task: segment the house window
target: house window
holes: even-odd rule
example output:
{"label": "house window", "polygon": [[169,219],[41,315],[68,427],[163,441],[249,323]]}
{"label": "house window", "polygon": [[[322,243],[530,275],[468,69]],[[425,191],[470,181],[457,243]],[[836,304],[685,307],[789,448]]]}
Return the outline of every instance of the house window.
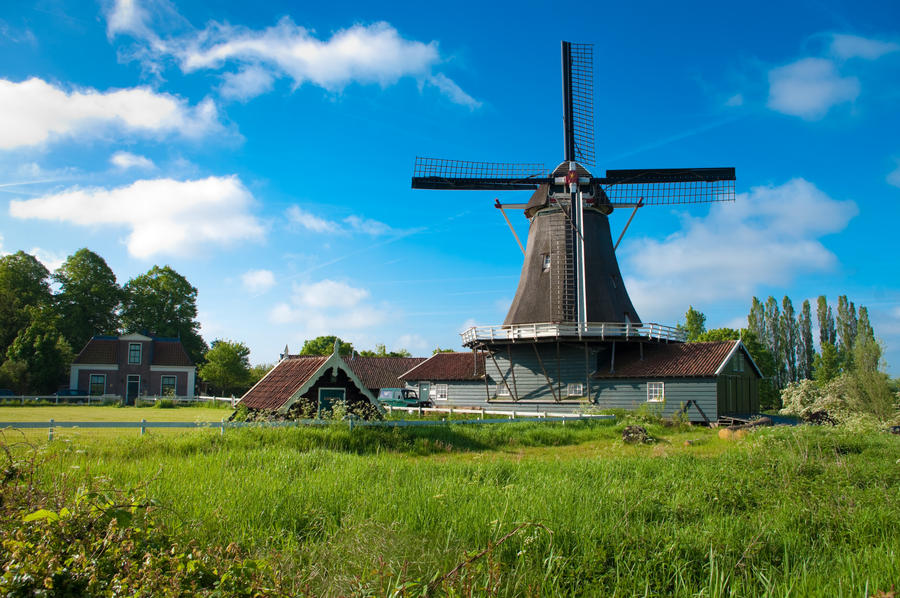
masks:
{"label": "house window", "polygon": [[105,394],[106,384],[106,374],[90,374],[89,391],[90,396],[97,396]]}
{"label": "house window", "polygon": [[130,343],[129,345],[128,364],[141,364],[141,343]]}
{"label": "house window", "polygon": [[551,263],[551,259],[550,254],[542,254],[542,272],[546,272],[550,270]]}
{"label": "house window", "polygon": [[647,387],[647,402],[664,402],[664,382],[648,382]]}
{"label": "house window", "polygon": [[435,398],[437,400],[448,400],[448,384],[437,384],[434,386]]}
{"label": "house window", "polygon": [[567,385],[567,397],[582,397],[584,394],[583,383],[571,383]]}
{"label": "house window", "polygon": [[509,397],[511,396],[509,388],[506,384],[498,384],[496,387],[496,393],[495,393],[497,397]]}
{"label": "house window", "polygon": [[161,396],[175,396],[176,392],[176,376],[172,375],[167,376],[161,376]]}

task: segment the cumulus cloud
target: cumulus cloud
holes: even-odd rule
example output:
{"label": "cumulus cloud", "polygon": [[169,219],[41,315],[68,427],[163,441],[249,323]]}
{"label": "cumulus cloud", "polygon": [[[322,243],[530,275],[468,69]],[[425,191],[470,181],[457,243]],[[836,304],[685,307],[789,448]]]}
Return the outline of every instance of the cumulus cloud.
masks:
{"label": "cumulus cloud", "polygon": [[67,257],[65,253],[51,251],[43,249],[39,247],[34,247],[28,252],[40,261],[48,270],[52,272],[58,269],[65,261]]}
{"label": "cumulus cloud", "polygon": [[807,120],[818,120],[825,116],[830,109],[839,104],[855,101],[860,92],[860,83],[856,77],[842,77],[837,71],[834,62],[821,58],[806,58],[793,63],[773,69],[769,73],[769,96],[767,105],[770,109]]}
{"label": "cumulus cloud", "polygon": [[114,0],[106,12],[109,37],[128,35],[147,44],[145,51],[135,53],[145,63],[149,52],[160,60],[169,57],[174,58],[185,73],[203,70],[224,71],[221,91],[224,97],[245,101],[269,90],[277,77],[290,79],[294,87],[311,84],[336,93],[351,83],[376,84],[385,87],[407,77],[415,79],[422,85],[433,87],[453,102],[473,109],[482,105],[444,74],[436,71],[442,60],[437,43],[406,39],[389,23],[358,24],[337,31],[327,38],[296,24],[288,17],[283,17],[275,25],[259,30],[212,21],[203,30],[191,29],[180,34],[163,37],[153,30],[153,19],[148,7],[169,17],[156,19],[158,26],[168,25],[170,21],[184,21],[171,4],[163,0],[140,3],[136,0]]}
{"label": "cumulus cloud", "polygon": [[397,230],[382,222],[354,215],[347,216],[341,223],[319,217],[295,205],[289,207],[286,211],[286,217],[291,225],[313,233],[325,233],[340,234],[361,233],[373,236],[380,236],[404,232]]}
{"label": "cumulus cloud", "polygon": [[89,89],[67,91],[38,78],[31,78],[19,83],[0,78],[0,150],[39,145],[57,136],[95,136],[111,130],[150,135],[178,135],[190,138],[196,138],[221,128],[215,103],[209,98],[191,107],[187,101],[169,94],[156,92],[149,88],[141,87],[104,91]]}
{"label": "cumulus cloud", "polygon": [[372,329],[386,322],[389,316],[388,307],[374,305],[368,301],[371,293],[366,289],[357,287],[345,282],[325,279],[318,282],[294,284],[291,301],[276,304],[269,312],[269,318],[272,323],[283,325],[298,325],[301,338],[311,338],[316,336],[333,334],[349,340],[359,337],[360,332]]}
{"label": "cumulus cloud", "polygon": [[254,294],[261,294],[267,292],[277,283],[273,272],[269,270],[261,269],[259,270],[251,270],[244,273],[241,277],[242,284],[247,291]]}
{"label": "cumulus cloud", "polygon": [[236,175],[183,181],[166,178],[137,181],[127,186],[110,189],[100,188],[72,188],[56,194],[10,202],[9,214],[15,218],[59,221],[87,227],[116,226],[130,229],[126,242],[130,254],[139,258],[148,258],[159,255],[190,255],[211,246],[230,246],[243,241],[262,239],[264,232],[263,225],[249,212],[255,200]]}
{"label": "cumulus cloud", "polygon": [[116,167],[124,170],[134,168],[149,170],[156,168],[153,161],[143,156],[124,151],[120,151],[111,156],[110,161]]}
{"label": "cumulus cloud", "polygon": [[866,38],[854,35],[844,34],[833,34],[830,46],[830,50],[832,54],[841,59],[860,58],[871,60],[875,60],[885,55],[893,52],[900,51],[900,44],[893,42]]}
{"label": "cumulus cloud", "polygon": [[639,313],[649,322],[677,318],[689,303],[705,303],[749,297],[764,285],[785,286],[798,275],[833,270],[838,260],[819,240],[823,236],[841,231],[858,212],[855,202],[834,200],[808,181],[799,177],[779,186],[755,187],[748,193],[739,194],[735,203],[713,204],[705,217],[684,217],[681,229],[663,240],[643,238],[627,243],[620,250],[627,287]]}

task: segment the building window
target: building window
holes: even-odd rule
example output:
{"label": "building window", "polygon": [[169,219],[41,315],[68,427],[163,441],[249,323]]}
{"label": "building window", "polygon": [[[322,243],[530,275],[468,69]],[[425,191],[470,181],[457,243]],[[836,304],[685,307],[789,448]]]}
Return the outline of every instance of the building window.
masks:
{"label": "building window", "polygon": [[647,387],[647,402],[664,402],[664,382],[648,382]]}
{"label": "building window", "polygon": [[165,376],[161,376],[161,396],[175,396],[176,392],[176,376],[172,375],[168,376],[164,375]]}
{"label": "building window", "polygon": [[571,383],[567,385],[567,397],[582,397],[584,394],[583,383]]}
{"label": "building window", "polygon": [[737,372],[744,372],[744,362],[742,354],[737,354],[734,359],[734,370]]}
{"label": "building window", "polygon": [[97,396],[105,394],[106,384],[106,374],[90,374],[89,391],[90,396]]}
{"label": "building window", "polygon": [[128,364],[141,364],[141,343],[130,343],[129,345]]}
{"label": "building window", "polygon": [[434,395],[436,400],[448,400],[448,384],[435,384],[434,387]]}
{"label": "building window", "polygon": [[495,393],[497,397],[509,397],[511,396],[509,388],[506,384],[498,384],[496,387],[496,393]]}
{"label": "building window", "polygon": [[542,271],[545,272],[549,271],[551,266],[551,259],[550,254],[542,254]]}

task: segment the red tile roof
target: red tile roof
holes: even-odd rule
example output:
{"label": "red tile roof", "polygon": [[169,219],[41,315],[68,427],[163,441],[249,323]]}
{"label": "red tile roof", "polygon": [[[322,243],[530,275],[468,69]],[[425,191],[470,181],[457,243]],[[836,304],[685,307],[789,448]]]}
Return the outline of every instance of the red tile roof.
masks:
{"label": "red tile roof", "polygon": [[594,378],[635,378],[658,377],[713,377],[738,341],[683,343],[658,344],[644,343],[642,360],[637,344],[617,346],[613,373],[609,372],[609,357],[598,364],[598,371],[594,374]]}
{"label": "red tile roof", "polygon": [[298,390],[302,387],[330,357],[324,356],[292,356],[281,361],[258,383],[245,394],[239,404],[254,409],[275,409],[279,408]]}
{"label": "red tile roof", "polygon": [[154,340],[153,343],[152,365],[165,366],[193,366],[193,363],[187,354],[182,344],[179,340]]}
{"label": "red tile roof", "polygon": [[401,380],[409,381],[422,380],[428,381],[445,380],[482,380],[485,371],[483,355],[469,352],[460,352],[456,353],[437,353],[401,376]]}
{"label": "red tile roof", "polygon": [[399,376],[425,361],[427,358],[417,357],[404,358],[400,357],[367,357],[355,356],[343,358],[347,364],[365,386],[370,389],[393,388],[401,388],[406,385],[399,380]]}
{"label": "red tile roof", "polygon": [[80,364],[118,364],[118,349],[119,341],[116,339],[102,339],[92,338],[75,358],[73,363]]}

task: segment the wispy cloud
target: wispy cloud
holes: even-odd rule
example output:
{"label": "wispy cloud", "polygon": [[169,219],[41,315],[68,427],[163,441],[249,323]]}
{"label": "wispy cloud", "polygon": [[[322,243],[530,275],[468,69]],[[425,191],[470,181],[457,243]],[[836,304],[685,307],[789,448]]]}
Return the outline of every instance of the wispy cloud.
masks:
{"label": "wispy cloud", "polygon": [[73,188],[56,194],[10,202],[9,212],[14,218],[56,221],[87,227],[110,226],[124,227],[130,230],[126,242],[130,254],[139,258],[148,258],[159,255],[192,255],[213,246],[229,246],[245,241],[263,239],[264,227],[249,210],[255,202],[251,194],[236,176],[180,181],[167,178],[137,181],[127,186],[110,189],[102,188]]}
{"label": "wispy cloud", "polygon": [[844,34],[833,34],[830,46],[830,52],[835,56],[842,59],[861,58],[869,60],[875,60],[887,54],[900,51],[900,46],[897,42],[866,38],[854,35]]}
{"label": "wispy cloud", "polygon": [[154,30],[151,11],[171,13],[175,7],[164,1],[115,0],[106,11],[109,36],[128,35],[147,45],[138,55],[145,62],[150,55],[160,60],[172,57],[186,73],[202,70],[222,71],[224,82],[221,89],[223,96],[245,101],[270,89],[275,79],[287,77],[295,88],[309,84],[337,93],[350,84],[376,84],[384,87],[408,77],[435,89],[455,103],[474,109],[482,105],[437,68],[443,61],[436,41],[424,42],[405,38],[389,23],[358,24],[337,31],[326,38],[294,23],[290,17],[283,17],[275,25],[259,30],[214,21],[201,30],[194,29],[166,37]]}
{"label": "wispy cloud", "polygon": [[886,179],[888,183],[896,187],[900,187],[900,160],[897,160],[896,168],[888,174]]}
{"label": "wispy cloud", "polygon": [[257,295],[265,293],[273,287],[276,283],[275,274],[269,270],[262,269],[258,270],[250,270],[241,275],[241,281],[244,289],[253,294]]}
{"label": "wispy cloud", "polygon": [[355,215],[348,216],[340,222],[326,219],[315,215],[293,204],[288,208],[285,213],[289,223],[295,227],[314,233],[345,234],[360,233],[372,236],[382,236],[394,234],[402,234],[406,231],[397,230],[382,222]]}
{"label": "wispy cloud", "polygon": [[104,91],[92,89],[66,90],[38,78],[31,78],[21,82],[0,79],[0,142],[0,149],[7,150],[22,147],[39,145],[58,137],[95,137],[111,131],[117,131],[155,136],[168,135],[196,138],[222,129],[215,103],[209,98],[192,107],[185,100],[169,94],[156,92],[149,88],[141,87]]}
{"label": "wispy cloud", "polygon": [[120,151],[111,156],[110,161],[116,167],[123,170],[134,168],[147,170],[151,170],[155,168],[153,161],[143,156],[124,151]]}
{"label": "wispy cloud", "polygon": [[773,69],[769,73],[769,97],[767,105],[770,109],[807,120],[818,120],[825,116],[832,107],[843,103],[855,101],[860,92],[860,81],[855,77],[841,77],[832,61],[822,58],[806,58],[793,63]]}

